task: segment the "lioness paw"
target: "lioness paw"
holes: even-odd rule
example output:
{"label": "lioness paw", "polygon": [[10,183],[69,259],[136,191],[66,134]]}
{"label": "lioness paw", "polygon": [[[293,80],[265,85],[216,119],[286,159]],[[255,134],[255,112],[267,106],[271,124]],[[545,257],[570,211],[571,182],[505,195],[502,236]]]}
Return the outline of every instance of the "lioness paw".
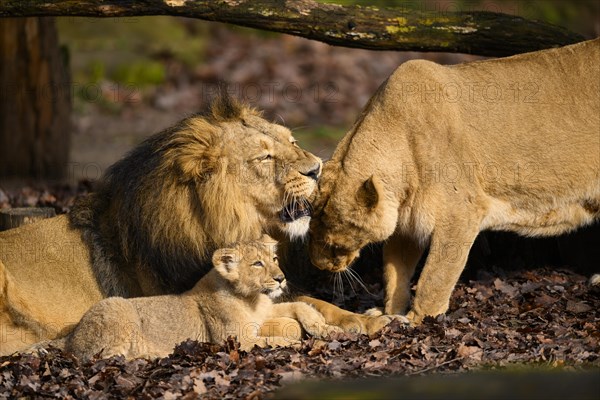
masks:
{"label": "lioness paw", "polygon": [[334,325],[326,325],[325,330],[327,335],[330,335],[336,333],[342,333],[343,331],[344,330],[339,327]]}
{"label": "lioness paw", "polygon": [[378,317],[383,315],[383,309],[380,307],[375,307],[365,311],[363,315],[373,317]]}
{"label": "lioness paw", "polygon": [[406,316],[408,315],[395,314],[389,316],[392,317],[392,319],[400,322],[401,323],[406,325],[410,325],[411,324],[411,320]]}
{"label": "lioness paw", "polygon": [[415,313],[412,309],[404,316],[403,317],[407,320],[409,325],[414,326],[420,325],[424,317]]}
{"label": "lioness paw", "polygon": [[386,326],[393,320],[395,316],[389,315],[382,315],[375,317],[370,317],[368,321],[367,320],[366,325],[367,335],[371,335],[376,333]]}

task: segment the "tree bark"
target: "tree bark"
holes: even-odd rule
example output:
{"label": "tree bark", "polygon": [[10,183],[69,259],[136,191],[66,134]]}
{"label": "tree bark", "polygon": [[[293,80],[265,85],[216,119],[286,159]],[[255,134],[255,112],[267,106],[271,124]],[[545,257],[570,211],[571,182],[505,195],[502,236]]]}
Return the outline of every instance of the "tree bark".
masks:
{"label": "tree bark", "polygon": [[228,23],[300,36],[334,45],[375,50],[386,50],[454,52],[498,57],[561,46],[584,40],[584,38],[561,27],[504,14],[485,12],[449,12],[378,9],[374,7],[342,6],[331,4],[321,4],[311,0],[138,0],[134,2],[119,0],[57,0],[50,2],[43,0],[3,0],[0,4],[0,17],[17,16],[69,16],[112,17],[154,15],[174,15]]}
{"label": "tree bark", "polygon": [[54,208],[13,208],[15,209],[0,210],[0,231],[16,228],[20,226],[25,225],[44,219],[56,216]]}
{"label": "tree bark", "polygon": [[0,177],[16,178],[21,177],[48,178],[62,178],[67,167],[70,139],[70,96],[69,71],[59,49],[56,29],[53,18],[7,18],[0,21]]}

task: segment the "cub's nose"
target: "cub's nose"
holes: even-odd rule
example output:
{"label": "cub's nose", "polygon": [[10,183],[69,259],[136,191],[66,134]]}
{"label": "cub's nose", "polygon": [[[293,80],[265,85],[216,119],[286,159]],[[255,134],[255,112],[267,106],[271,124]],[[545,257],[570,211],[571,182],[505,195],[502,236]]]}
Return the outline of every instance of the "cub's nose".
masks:
{"label": "cub's nose", "polygon": [[284,281],[285,280],[285,276],[282,274],[280,275],[278,275],[273,278],[276,281],[280,283]]}
{"label": "cub's nose", "polygon": [[316,181],[318,178],[320,174],[321,165],[317,165],[316,167],[305,173],[302,174],[304,175],[311,178]]}

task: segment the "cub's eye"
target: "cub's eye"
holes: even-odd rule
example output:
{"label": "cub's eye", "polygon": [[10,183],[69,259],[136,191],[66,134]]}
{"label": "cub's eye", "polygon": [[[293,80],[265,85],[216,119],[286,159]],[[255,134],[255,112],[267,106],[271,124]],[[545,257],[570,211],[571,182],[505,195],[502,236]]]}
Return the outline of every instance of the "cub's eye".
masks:
{"label": "cub's eye", "polygon": [[251,265],[254,267],[260,268],[264,267],[264,265],[262,261],[256,261]]}
{"label": "cub's eye", "polygon": [[296,140],[294,140],[291,142],[293,146],[298,147],[298,141]]}
{"label": "cub's eye", "polygon": [[278,262],[278,257],[276,256],[274,256],[273,259],[274,262]]}

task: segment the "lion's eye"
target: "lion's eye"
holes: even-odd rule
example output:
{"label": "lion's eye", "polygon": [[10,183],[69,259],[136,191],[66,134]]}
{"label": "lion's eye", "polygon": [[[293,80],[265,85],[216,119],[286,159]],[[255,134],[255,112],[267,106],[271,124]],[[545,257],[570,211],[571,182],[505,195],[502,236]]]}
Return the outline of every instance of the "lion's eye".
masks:
{"label": "lion's eye", "polygon": [[262,261],[256,261],[251,265],[254,267],[260,268],[264,267],[264,265]]}
{"label": "lion's eye", "polygon": [[268,154],[259,158],[260,161],[269,161],[273,159],[273,156],[270,154]]}
{"label": "lion's eye", "polygon": [[296,140],[294,140],[291,142],[293,146],[298,147],[298,141]]}
{"label": "lion's eye", "polygon": [[276,256],[274,256],[273,259],[274,262],[278,262],[278,257]]}

